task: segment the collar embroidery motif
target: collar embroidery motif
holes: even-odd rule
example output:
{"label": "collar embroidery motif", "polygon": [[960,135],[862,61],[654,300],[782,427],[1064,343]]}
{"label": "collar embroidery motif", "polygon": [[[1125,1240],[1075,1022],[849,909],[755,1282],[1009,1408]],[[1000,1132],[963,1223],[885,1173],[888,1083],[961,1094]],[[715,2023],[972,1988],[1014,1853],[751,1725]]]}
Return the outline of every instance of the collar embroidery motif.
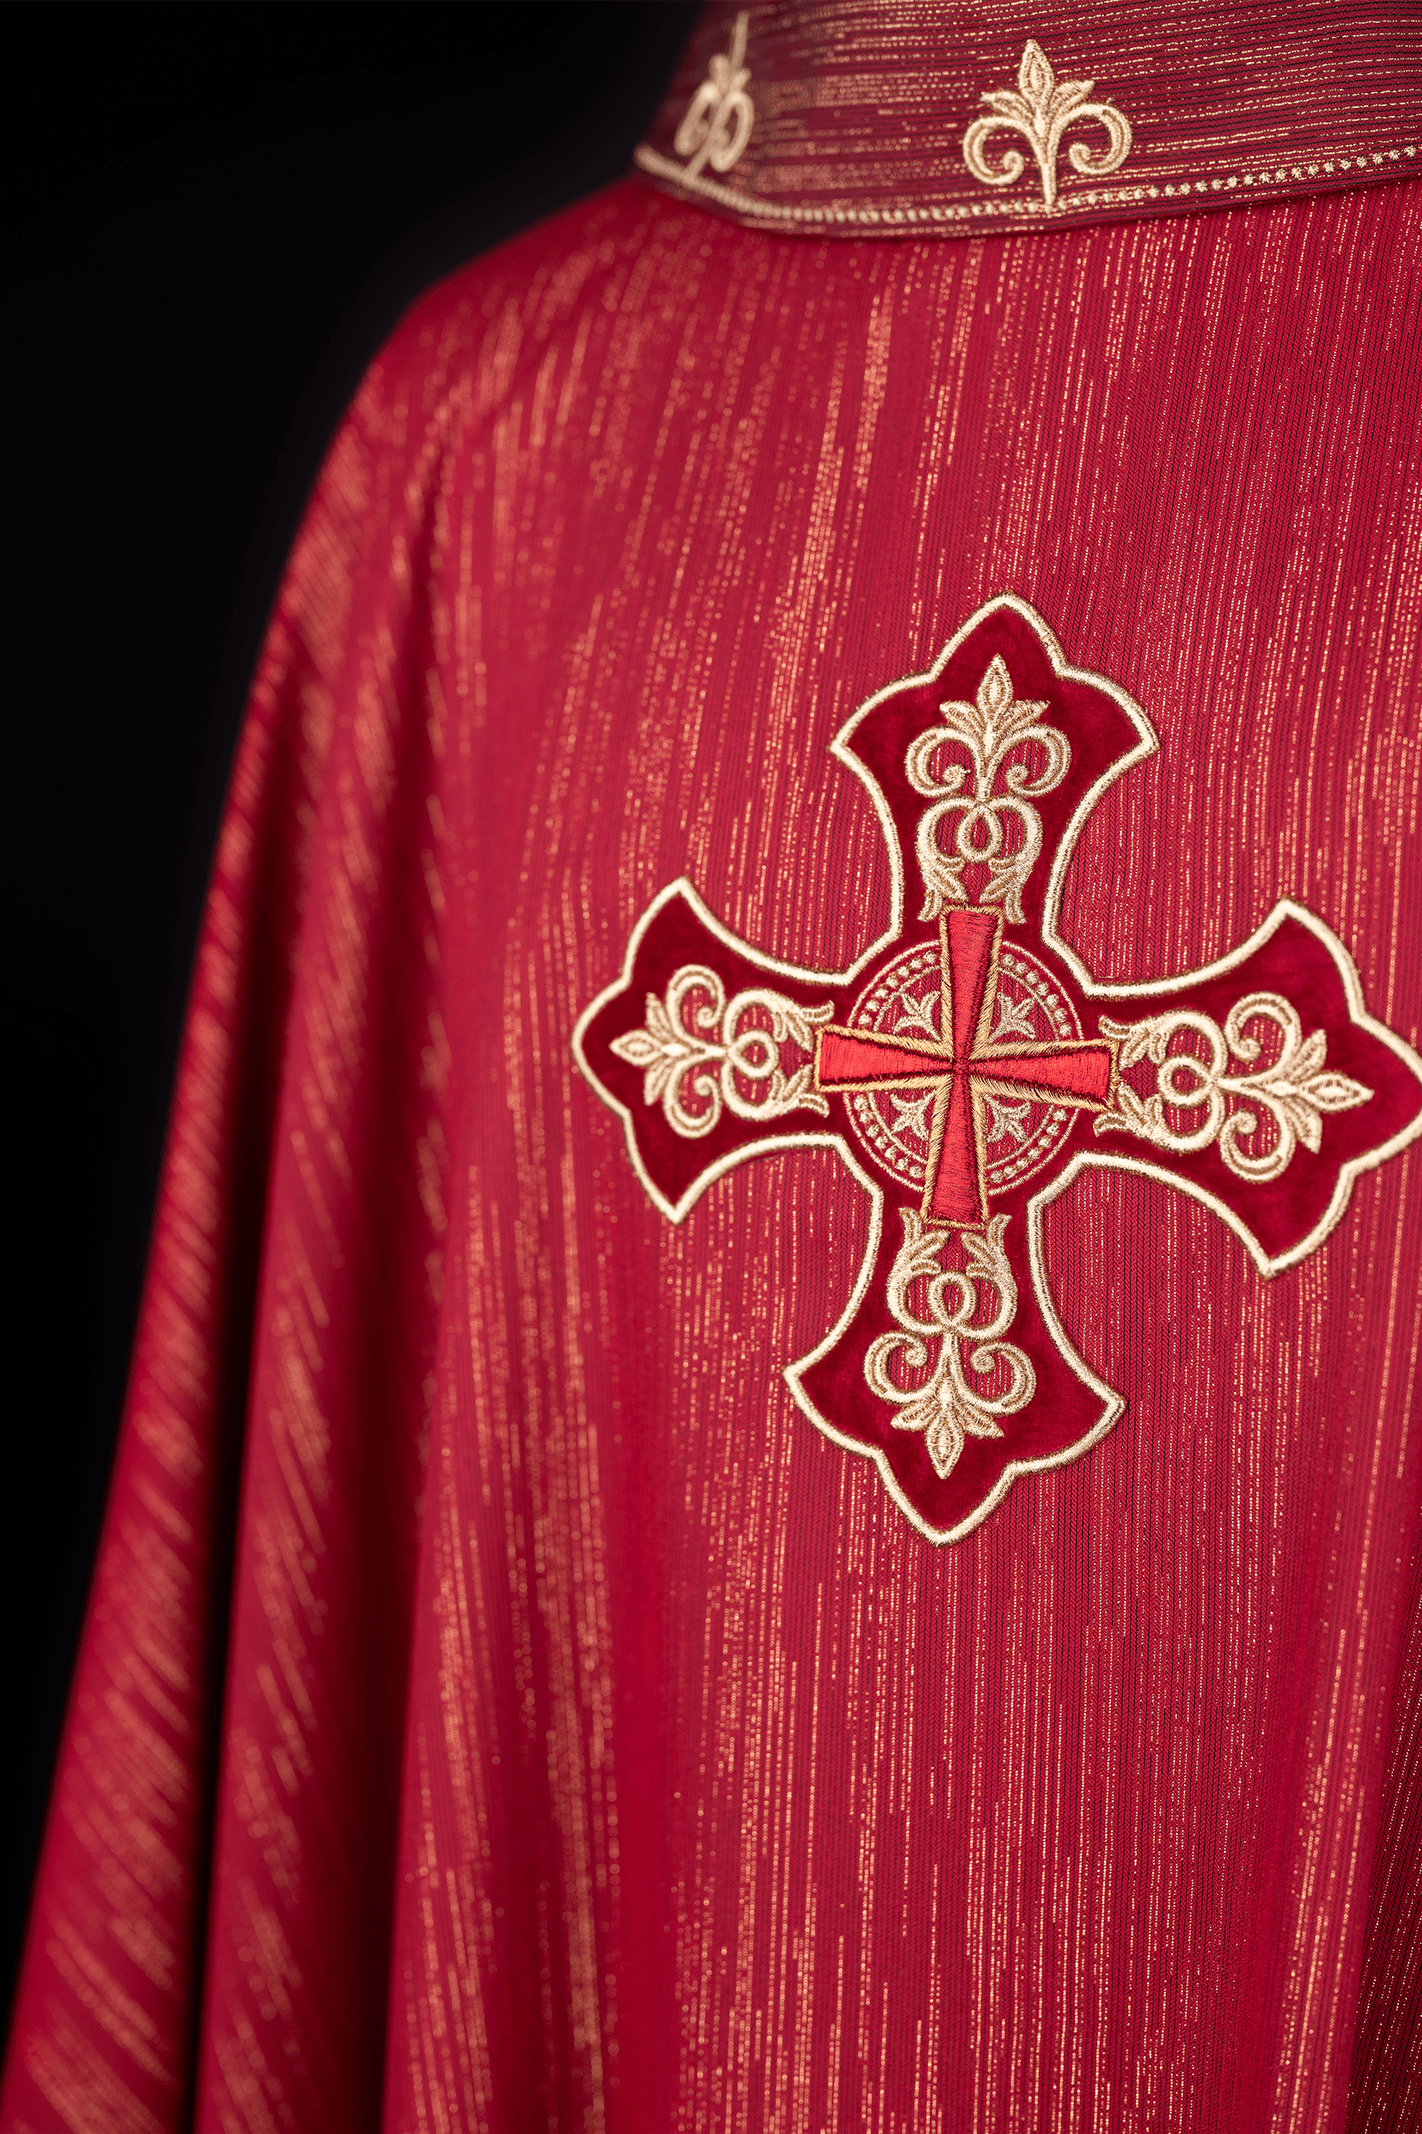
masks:
{"label": "collar embroidery motif", "polygon": [[[914,0],[710,0],[634,164],[655,183],[760,230],[846,238],[967,237],[1240,206],[1416,175],[1422,102],[1422,32],[1413,0],[1297,0],[1282,14],[1270,0],[1215,0],[1173,15],[1165,48],[1158,15],[1143,7],[1058,6],[1050,36],[1057,60],[1094,78],[1059,81],[1025,10],[914,4]],[[1110,97],[1092,97],[1097,81],[1109,83]],[[1031,158],[1040,182],[1022,184]],[[1086,137],[1064,138],[1081,122]]]}
{"label": "collar embroidery motif", "polygon": [[[987,1516],[1018,1476],[1074,1460],[1102,1438],[1125,1407],[1068,1340],[1052,1296],[1042,1245],[1044,1211],[1086,1167],[1131,1171],[1189,1193],[1223,1217],[1267,1276],[1312,1254],[1344,1215],[1354,1180],[1422,1134],[1422,1058],[1367,1013],[1352,958],[1321,918],[1287,900],[1240,947],[1201,970],[1150,985],[1101,983],[1057,931],[1064,872],[1083,824],[1107,786],[1158,746],[1146,716],[1117,684],[1068,665],[1048,627],[1023,601],[1004,595],[976,612],[928,671],[880,690],[843,727],[831,751],[867,788],[888,844],[893,894],[887,928],[847,972],[825,973],[776,962],[731,935],[684,879],[665,887],[635,926],[621,974],[583,1013],[573,1039],[578,1067],[622,1123],[630,1160],[654,1205],[676,1223],[729,1167],[759,1155],[815,1146],[835,1149],[871,1200],[870,1240],[845,1312],[818,1347],[784,1372],[796,1402],[833,1443],[874,1461],[893,1500],[929,1540],[958,1541]],[[906,919],[906,880],[912,869],[923,893],[916,918]]]}
{"label": "collar embroidery motif", "polygon": [[707,77],[695,92],[672,141],[676,154],[689,159],[679,171],[684,181],[697,178],[706,164],[722,175],[734,167],[749,142],[754,122],[754,105],[745,88],[751,74],[745,63],[749,14],[743,11],[736,17],[728,54],[715,54],[709,59]]}
{"label": "collar embroidery motif", "polygon": [[993,169],[984,152],[991,135],[1002,130],[1016,131],[1026,139],[1037,161],[1046,211],[1056,208],[1058,192],[1057,163],[1062,134],[1079,120],[1097,120],[1107,133],[1107,147],[1096,154],[1080,142],[1071,144],[1067,154],[1073,169],[1086,176],[1105,177],[1121,167],[1131,151],[1132,135],[1127,117],[1107,100],[1089,101],[1095,81],[1056,82],[1054,71],[1039,44],[1028,39],[1019,66],[1017,90],[984,91],[983,100],[991,106],[991,115],[976,118],[968,128],[962,143],[963,160],[974,178],[995,188],[1014,184],[1025,170],[1025,159],[1015,147],[1008,150],[999,169]]}

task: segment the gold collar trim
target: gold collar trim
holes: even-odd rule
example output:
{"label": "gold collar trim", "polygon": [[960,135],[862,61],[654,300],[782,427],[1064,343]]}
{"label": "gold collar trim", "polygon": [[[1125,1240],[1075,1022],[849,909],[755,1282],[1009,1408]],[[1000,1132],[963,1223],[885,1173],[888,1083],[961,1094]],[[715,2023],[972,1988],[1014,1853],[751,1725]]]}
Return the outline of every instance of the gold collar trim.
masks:
{"label": "gold collar trim", "polygon": [[1039,38],[1030,9],[932,6],[917,0],[818,0],[798,5],[709,6],[649,136],[634,153],[637,167],[658,183],[754,226],[807,234],[961,236],[985,229],[1041,229],[1269,200],[1416,174],[1422,142],[1422,18],[1412,6],[1297,0],[1284,20],[1258,0],[1213,0],[1174,11],[1084,1],[1057,11]]}

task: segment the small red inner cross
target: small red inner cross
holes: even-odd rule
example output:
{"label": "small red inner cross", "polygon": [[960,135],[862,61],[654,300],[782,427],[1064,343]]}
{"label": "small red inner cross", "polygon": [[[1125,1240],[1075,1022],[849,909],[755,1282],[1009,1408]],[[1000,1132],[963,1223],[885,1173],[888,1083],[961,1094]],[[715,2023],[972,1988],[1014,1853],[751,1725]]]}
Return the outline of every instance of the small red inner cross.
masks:
{"label": "small red inner cross", "polygon": [[988,1221],[983,1095],[996,1093],[1097,1112],[1109,1103],[1115,1049],[1104,1040],[992,1044],[989,1033],[996,990],[1002,915],[980,910],[954,910],[941,921],[941,1042],[828,1026],[818,1032],[815,1067],[816,1087],[825,1092],[913,1089],[935,1091],[922,1213],[927,1221],[972,1228]]}

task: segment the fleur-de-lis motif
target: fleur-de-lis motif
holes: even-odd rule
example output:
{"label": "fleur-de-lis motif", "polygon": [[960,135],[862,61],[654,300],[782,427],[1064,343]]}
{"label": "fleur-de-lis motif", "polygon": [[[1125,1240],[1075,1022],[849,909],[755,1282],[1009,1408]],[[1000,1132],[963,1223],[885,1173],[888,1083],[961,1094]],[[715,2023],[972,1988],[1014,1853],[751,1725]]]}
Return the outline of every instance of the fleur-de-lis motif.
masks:
{"label": "fleur-de-lis motif", "polygon": [[[734,1115],[751,1120],[774,1119],[800,1107],[826,1116],[829,1104],[812,1088],[813,1066],[809,1060],[788,1074],[783,1071],[780,1048],[789,1040],[813,1054],[816,1028],[830,1019],[831,1005],[801,1006],[776,991],[760,988],[743,991],[729,1001],[718,973],[702,965],[686,965],[675,971],[663,1002],[652,993],[646,997],[646,1024],[611,1043],[611,1052],[644,1071],[643,1101],[649,1105],[660,1099],[667,1122],[678,1135],[694,1139],[709,1133],[720,1120],[723,1103]],[[746,1017],[759,1010],[769,1019],[770,1029]],[[748,1084],[753,1094],[743,1095],[736,1077]]]}
{"label": "fleur-de-lis motif", "polygon": [[[959,1459],[968,1436],[1002,1437],[1001,1417],[1017,1413],[1031,1401],[1036,1389],[1036,1374],[1027,1353],[1002,1338],[1015,1317],[1019,1297],[1003,1240],[1009,1218],[999,1214],[981,1231],[961,1231],[968,1262],[964,1272],[943,1268],[942,1254],[952,1232],[926,1224],[917,1209],[901,1210],[905,1235],[887,1282],[889,1313],[903,1331],[880,1336],[866,1352],[864,1371],[870,1390],[897,1409],[892,1427],[924,1434],[927,1452],[937,1474],[945,1480]],[[917,1288],[923,1304],[916,1310],[911,1299]],[[980,1308],[991,1315],[979,1324]]]}
{"label": "fleur-de-lis motif", "polygon": [[754,120],[754,106],[744,87],[751,75],[744,63],[747,42],[748,14],[742,11],[735,21],[729,53],[714,55],[709,62],[707,79],[698,87],[678,127],[673,144],[677,154],[689,158],[682,175],[694,178],[707,163],[720,174],[729,171],[741,156],[749,140]]}
{"label": "fleur-de-lis motif", "polygon": [[[974,703],[953,700],[939,706],[944,723],[927,730],[912,742],[905,758],[905,774],[916,792],[939,803],[925,812],[918,825],[916,849],[925,888],[923,919],[938,918],[947,901],[967,901],[962,869],[971,862],[985,863],[989,875],[980,901],[1001,903],[1012,923],[1023,924],[1022,891],[1042,846],[1041,818],[1031,802],[1054,789],[1067,774],[1071,750],[1063,733],[1039,720],[1049,707],[1045,701],[1018,700],[1004,659],[995,654],[984,674]],[[967,752],[971,767],[941,759],[941,751],[954,742]],[[954,825],[954,852],[945,854],[940,843],[940,829]],[[1009,850],[1008,827],[1016,821],[1018,843]],[[1032,769],[1032,750],[1029,743],[1041,752],[1040,769]],[[1001,776],[1002,792],[993,791]]]}
{"label": "fleur-de-lis motif", "polygon": [[[1306,1038],[1298,1011],[1280,994],[1257,992],[1235,1003],[1222,1027],[1198,1010],[1176,1010],[1129,1026],[1100,1018],[1102,1032],[1119,1041],[1118,1074],[1147,1059],[1158,1069],[1154,1094],[1144,1099],[1122,1080],[1117,1090],[1117,1109],[1095,1119],[1096,1132],[1126,1130],[1174,1154],[1193,1154],[1215,1143],[1226,1167],[1240,1179],[1268,1183],[1283,1174],[1300,1143],[1313,1154],[1321,1152],[1323,1115],[1349,1110],[1372,1100],[1372,1091],[1326,1065],[1326,1033],[1317,1030]],[[1273,1025],[1280,1046],[1278,1057],[1267,1067],[1257,1066],[1263,1047],[1251,1024]],[[1203,1043],[1205,1050],[1170,1050],[1173,1038]],[[1273,1139],[1261,1136],[1258,1106],[1272,1122]],[[1171,1125],[1167,1106],[1189,1116],[1182,1128]],[[1247,1071],[1228,1072],[1231,1056],[1245,1063]]]}
{"label": "fleur-de-lis motif", "polygon": [[990,135],[1002,128],[1022,135],[1030,145],[1039,170],[1046,209],[1051,212],[1057,201],[1057,161],[1061,136],[1067,127],[1082,119],[1099,121],[1107,135],[1107,148],[1095,155],[1082,143],[1073,143],[1067,153],[1073,169],[1084,175],[1102,177],[1120,168],[1131,150],[1132,132],[1124,113],[1105,100],[1090,101],[1094,80],[1059,82],[1041,47],[1029,38],[1020,63],[1017,90],[984,91],[982,100],[991,106],[991,115],[980,116],[967,127],[961,150],[970,175],[989,186],[1002,187],[1015,183],[1027,165],[1018,149],[1009,147],[998,170],[989,165],[985,152]]}

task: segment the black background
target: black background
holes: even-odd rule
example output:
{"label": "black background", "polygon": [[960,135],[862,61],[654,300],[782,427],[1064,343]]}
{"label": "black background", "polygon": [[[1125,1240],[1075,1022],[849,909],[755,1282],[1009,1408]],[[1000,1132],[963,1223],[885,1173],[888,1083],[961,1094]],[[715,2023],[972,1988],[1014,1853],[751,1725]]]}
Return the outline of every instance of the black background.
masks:
{"label": "black background", "polygon": [[8,61],[0,213],[5,325],[4,775],[0,782],[9,1076],[6,1225],[13,1250],[0,1553],[8,1727],[4,1961],[14,1968],[120,1408],[192,945],[242,700],[282,560],[326,442],[369,357],[418,290],[490,244],[621,174],[692,29],[695,4],[209,5],[163,6],[33,6],[6,10]]}

